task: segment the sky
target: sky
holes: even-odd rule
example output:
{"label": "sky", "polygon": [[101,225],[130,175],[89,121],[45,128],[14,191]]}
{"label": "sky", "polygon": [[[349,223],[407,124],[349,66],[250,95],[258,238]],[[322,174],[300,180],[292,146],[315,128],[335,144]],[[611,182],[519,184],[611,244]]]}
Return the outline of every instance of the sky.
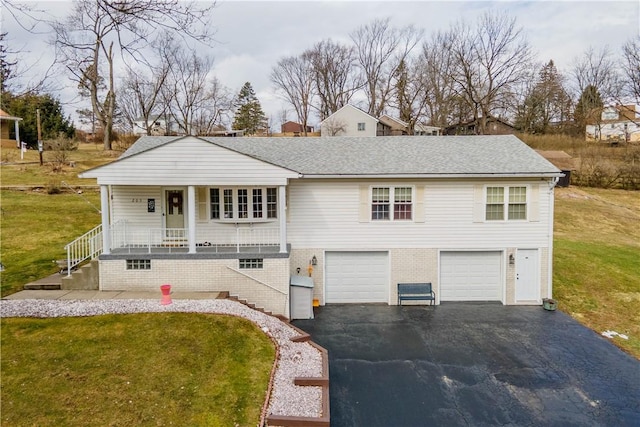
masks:
{"label": "sky", "polygon": [[[349,34],[359,27],[379,18],[390,17],[392,26],[401,27],[411,24],[424,30],[427,37],[434,32],[447,29],[454,23],[462,19],[472,23],[485,12],[505,11],[516,19],[541,63],[553,59],[558,69],[568,73],[577,58],[591,46],[597,50],[608,46],[617,56],[623,43],[632,37],[640,35],[640,1],[466,1],[389,1],[383,2],[361,1],[260,1],[218,0],[214,9],[212,22],[216,41],[211,48],[200,47],[200,51],[214,57],[213,75],[235,95],[246,81],[251,83],[266,114],[277,122],[283,108],[291,109],[277,95],[268,77],[272,68],[282,57],[299,54],[321,40],[329,38],[346,43],[350,41]],[[5,9],[2,13],[2,32],[8,32],[8,47],[21,51],[20,60],[26,79],[37,80],[54,60],[54,50],[47,42],[51,37],[45,26],[39,25],[33,34],[21,28],[13,17]],[[74,117],[76,109],[86,107],[78,103],[75,87],[64,74],[57,71],[54,75],[56,92],[67,113]],[[71,8],[72,2],[68,1],[25,2],[54,16],[65,16]],[[289,119],[296,119],[291,111]]]}

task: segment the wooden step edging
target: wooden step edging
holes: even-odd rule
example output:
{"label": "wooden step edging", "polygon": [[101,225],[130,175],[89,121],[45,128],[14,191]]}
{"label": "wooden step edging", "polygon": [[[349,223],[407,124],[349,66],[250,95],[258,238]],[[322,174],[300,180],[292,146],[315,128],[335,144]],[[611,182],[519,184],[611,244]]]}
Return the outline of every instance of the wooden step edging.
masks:
{"label": "wooden step edging", "polygon": [[[321,410],[322,415],[319,417],[308,417],[277,415],[273,414],[267,415],[264,425],[280,426],[281,427],[328,427],[330,423],[329,375],[328,351],[311,340],[311,338],[309,334],[289,323],[289,319],[280,315],[274,315],[245,301],[231,295],[227,291],[219,292],[218,299],[229,299],[248,306],[257,311],[259,311],[277,318],[286,323],[299,334],[291,338],[291,342],[307,342],[321,353],[322,363],[322,377],[298,377],[294,378],[294,385],[299,386],[320,386],[322,391]],[[279,360],[279,351],[277,357]]]}
{"label": "wooden step edging", "polygon": [[321,413],[323,414],[319,417],[306,417],[277,415],[271,414],[266,417],[267,425],[287,427],[328,427],[330,423],[329,377],[328,351],[311,340],[309,334],[292,325],[289,325],[299,333],[299,335],[290,339],[294,342],[307,342],[321,353],[322,361],[322,377],[296,377],[293,383],[297,386],[320,386],[322,390]]}

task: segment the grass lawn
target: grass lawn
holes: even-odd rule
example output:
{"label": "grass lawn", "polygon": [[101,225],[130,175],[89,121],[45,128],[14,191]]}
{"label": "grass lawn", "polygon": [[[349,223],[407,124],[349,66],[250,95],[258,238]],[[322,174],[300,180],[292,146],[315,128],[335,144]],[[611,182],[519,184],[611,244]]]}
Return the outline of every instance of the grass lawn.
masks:
{"label": "grass lawn", "polygon": [[6,270],[0,273],[2,297],[20,290],[24,284],[57,272],[58,268],[53,260],[66,258],[65,245],[101,223],[101,217],[94,207],[100,208],[100,194],[96,191],[85,191],[81,196],[75,193],[66,193],[49,195],[44,192],[22,191],[0,191],[1,210],[0,223],[0,256]]}
{"label": "grass lawn", "polygon": [[111,315],[79,318],[52,318],[46,319],[18,318],[2,319],[1,338],[2,351],[1,424],[8,426],[124,426],[149,425],[204,426],[257,426],[275,357],[274,343],[256,326],[247,320],[229,316],[205,314],[156,313],[152,314]]}
{"label": "grass lawn", "polygon": [[616,345],[640,359],[640,226],[640,192],[569,187],[565,189],[557,189],[556,193],[554,261],[554,296],[559,302],[559,308],[589,327],[600,333],[606,330],[612,330],[629,336],[628,341],[615,336],[612,340]]}

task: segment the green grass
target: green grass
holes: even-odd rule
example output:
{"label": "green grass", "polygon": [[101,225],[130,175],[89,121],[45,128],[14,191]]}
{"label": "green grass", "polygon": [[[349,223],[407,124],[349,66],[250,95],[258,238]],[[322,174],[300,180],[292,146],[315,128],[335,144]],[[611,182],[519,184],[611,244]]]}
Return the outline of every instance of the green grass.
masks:
{"label": "green grass", "polygon": [[609,330],[629,335],[628,341],[615,336],[613,342],[619,347],[640,359],[640,226],[640,193],[618,190],[578,189],[579,188],[557,189],[554,255],[554,296],[559,302],[559,308],[598,333]]}
{"label": "green grass", "polygon": [[274,344],[260,329],[247,320],[229,316],[200,314],[159,313],[153,314],[112,315],[79,318],[51,318],[47,319],[17,318],[2,319],[2,371],[1,408],[2,426],[123,426],[146,425],[236,426],[254,426],[258,424],[275,356]]}
{"label": "green grass", "polygon": [[51,195],[42,192],[0,191],[1,212],[0,221],[0,256],[6,270],[0,273],[2,297],[21,290],[23,285],[56,272],[58,269],[53,260],[66,258],[65,245],[101,223],[101,216],[87,201],[99,209],[100,205],[100,194],[95,191],[85,191],[81,196],[75,193],[66,193]]}

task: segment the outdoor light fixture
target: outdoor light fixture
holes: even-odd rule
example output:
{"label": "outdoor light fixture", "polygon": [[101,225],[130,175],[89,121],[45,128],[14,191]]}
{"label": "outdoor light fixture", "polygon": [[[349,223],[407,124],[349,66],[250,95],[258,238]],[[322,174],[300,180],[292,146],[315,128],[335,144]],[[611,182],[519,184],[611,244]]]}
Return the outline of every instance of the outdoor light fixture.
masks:
{"label": "outdoor light fixture", "polygon": [[317,264],[317,259],[315,255],[314,254],[311,260],[311,265],[316,266]]}
{"label": "outdoor light fixture", "polygon": [[515,263],[515,259],[513,254],[510,254],[509,257],[509,263],[510,265],[514,265]]}

